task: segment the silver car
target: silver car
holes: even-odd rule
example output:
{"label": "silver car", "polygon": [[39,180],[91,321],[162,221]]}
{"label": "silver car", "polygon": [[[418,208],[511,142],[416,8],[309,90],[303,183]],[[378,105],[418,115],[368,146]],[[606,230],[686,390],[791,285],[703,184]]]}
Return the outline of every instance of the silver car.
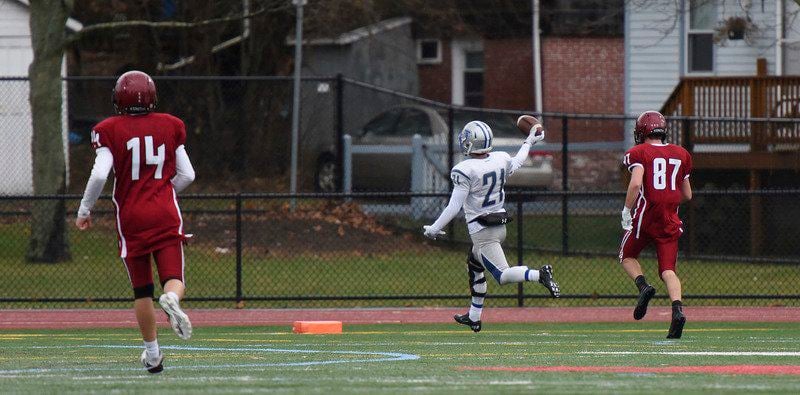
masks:
{"label": "silver car", "polygon": [[[353,146],[378,146],[386,148],[375,153],[353,153],[353,189],[357,191],[411,191],[411,154],[406,150],[392,147],[411,146],[414,134],[422,135],[425,144],[446,146],[449,129],[445,117],[447,113],[441,114],[429,106],[407,105],[392,108],[376,116],[359,129],[351,133]],[[508,115],[502,114],[456,111],[454,118],[454,130],[456,134],[471,120],[480,119],[490,125],[494,133],[494,143],[495,151],[505,151],[515,156],[523,140],[515,125],[515,119]],[[523,166],[507,179],[506,186],[511,188],[548,189],[553,181],[552,155],[542,152],[532,151]],[[457,163],[465,158],[456,146],[453,163]]]}

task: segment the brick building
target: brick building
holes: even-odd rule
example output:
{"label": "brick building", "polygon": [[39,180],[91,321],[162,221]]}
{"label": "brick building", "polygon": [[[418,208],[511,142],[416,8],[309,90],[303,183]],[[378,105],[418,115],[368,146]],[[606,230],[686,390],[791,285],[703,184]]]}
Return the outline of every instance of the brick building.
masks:
{"label": "brick building", "polygon": [[[595,114],[624,114],[624,83],[625,47],[621,24],[622,2],[608,2],[605,8],[579,8],[583,1],[544,1],[542,12],[541,56],[542,108],[544,112]],[[478,26],[462,36],[444,38],[417,34],[419,82],[421,96],[438,101],[477,107],[535,111],[535,81],[530,24],[523,24],[514,29],[498,32]],[[616,170],[620,151],[599,151],[588,154],[577,153],[570,156],[570,186],[580,190],[599,187],[617,188],[620,174]],[[621,147],[625,131],[623,121],[593,120],[569,120],[569,142],[619,142]],[[550,131],[548,142],[560,142],[561,119],[545,118],[545,125]],[[606,25],[596,25],[594,30],[586,30],[587,10],[609,16]],[[561,171],[560,153],[554,153],[557,173]]]}

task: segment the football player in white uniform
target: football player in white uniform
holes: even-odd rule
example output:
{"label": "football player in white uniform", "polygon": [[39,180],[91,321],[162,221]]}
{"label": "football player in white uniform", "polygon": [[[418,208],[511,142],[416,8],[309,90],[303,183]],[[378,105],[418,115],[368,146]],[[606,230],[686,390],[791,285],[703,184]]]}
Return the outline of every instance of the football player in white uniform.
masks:
{"label": "football player in white uniform", "polygon": [[519,283],[527,281],[538,281],[555,297],[560,297],[559,285],[554,281],[551,266],[546,265],[535,271],[525,266],[509,267],[501,246],[506,236],[506,224],[509,219],[503,205],[505,197],[504,187],[507,177],[520,168],[527,157],[532,145],[544,139],[544,132],[538,124],[534,126],[514,158],[504,152],[492,152],[492,130],[486,123],[479,121],[470,121],[459,134],[459,144],[467,159],[457,164],[451,171],[451,177],[454,187],[448,205],[432,225],[424,226],[424,236],[435,239],[445,233],[441,230],[464,208],[468,230],[474,245],[468,255],[467,262],[471,295],[471,305],[467,314],[454,316],[455,322],[469,326],[475,333],[481,330],[481,315],[487,287],[484,271],[488,271],[499,284]]}

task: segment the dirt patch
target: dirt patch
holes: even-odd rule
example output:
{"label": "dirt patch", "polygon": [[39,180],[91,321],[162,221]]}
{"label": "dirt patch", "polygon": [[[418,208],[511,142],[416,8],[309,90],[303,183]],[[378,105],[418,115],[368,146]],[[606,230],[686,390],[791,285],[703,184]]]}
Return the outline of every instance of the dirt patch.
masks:
{"label": "dirt patch", "polygon": [[[396,308],[310,309],[191,309],[187,310],[195,327],[218,326],[243,326],[290,325],[297,320],[338,320],[348,324],[413,323],[453,323],[452,315],[463,313],[463,308]],[[136,327],[135,315],[131,309],[9,309],[0,311],[0,329],[44,329]],[[635,322],[630,314],[631,308],[607,307],[527,307],[523,308],[492,308],[484,311],[484,322],[529,323],[541,322],[562,323],[589,322]],[[800,322],[800,308],[722,307],[695,307],[691,309],[691,322]],[[646,317],[647,321],[661,321],[665,323],[664,334],[668,325],[666,313],[671,309],[667,307],[657,307]],[[158,319],[162,326],[167,325],[164,315],[159,314]]]}
{"label": "dirt patch", "polygon": [[[437,248],[430,244],[422,235],[381,224],[375,216],[364,213],[358,204],[327,202],[320,204],[300,206],[291,211],[288,204],[261,209],[256,212],[246,212],[242,219],[242,245],[248,255],[255,254],[280,257],[304,255],[326,256],[347,254],[353,256],[361,256],[430,251]],[[196,234],[193,243],[213,248],[219,253],[232,253],[236,246],[235,222],[231,216],[200,215],[187,222],[187,231]]]}

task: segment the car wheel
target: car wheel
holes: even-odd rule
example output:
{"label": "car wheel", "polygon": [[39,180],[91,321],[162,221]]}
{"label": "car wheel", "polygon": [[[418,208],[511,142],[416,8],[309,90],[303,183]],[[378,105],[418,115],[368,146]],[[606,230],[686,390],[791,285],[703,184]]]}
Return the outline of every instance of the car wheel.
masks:
{"label": "car wheel", "polygon": [[318,161],[315,178],[315,189],[319,192],[324,192],[328,193],[332,192],[336,192],[338,183],[337,180],[337,165],[333,158],[327,157],[323,157]]}

